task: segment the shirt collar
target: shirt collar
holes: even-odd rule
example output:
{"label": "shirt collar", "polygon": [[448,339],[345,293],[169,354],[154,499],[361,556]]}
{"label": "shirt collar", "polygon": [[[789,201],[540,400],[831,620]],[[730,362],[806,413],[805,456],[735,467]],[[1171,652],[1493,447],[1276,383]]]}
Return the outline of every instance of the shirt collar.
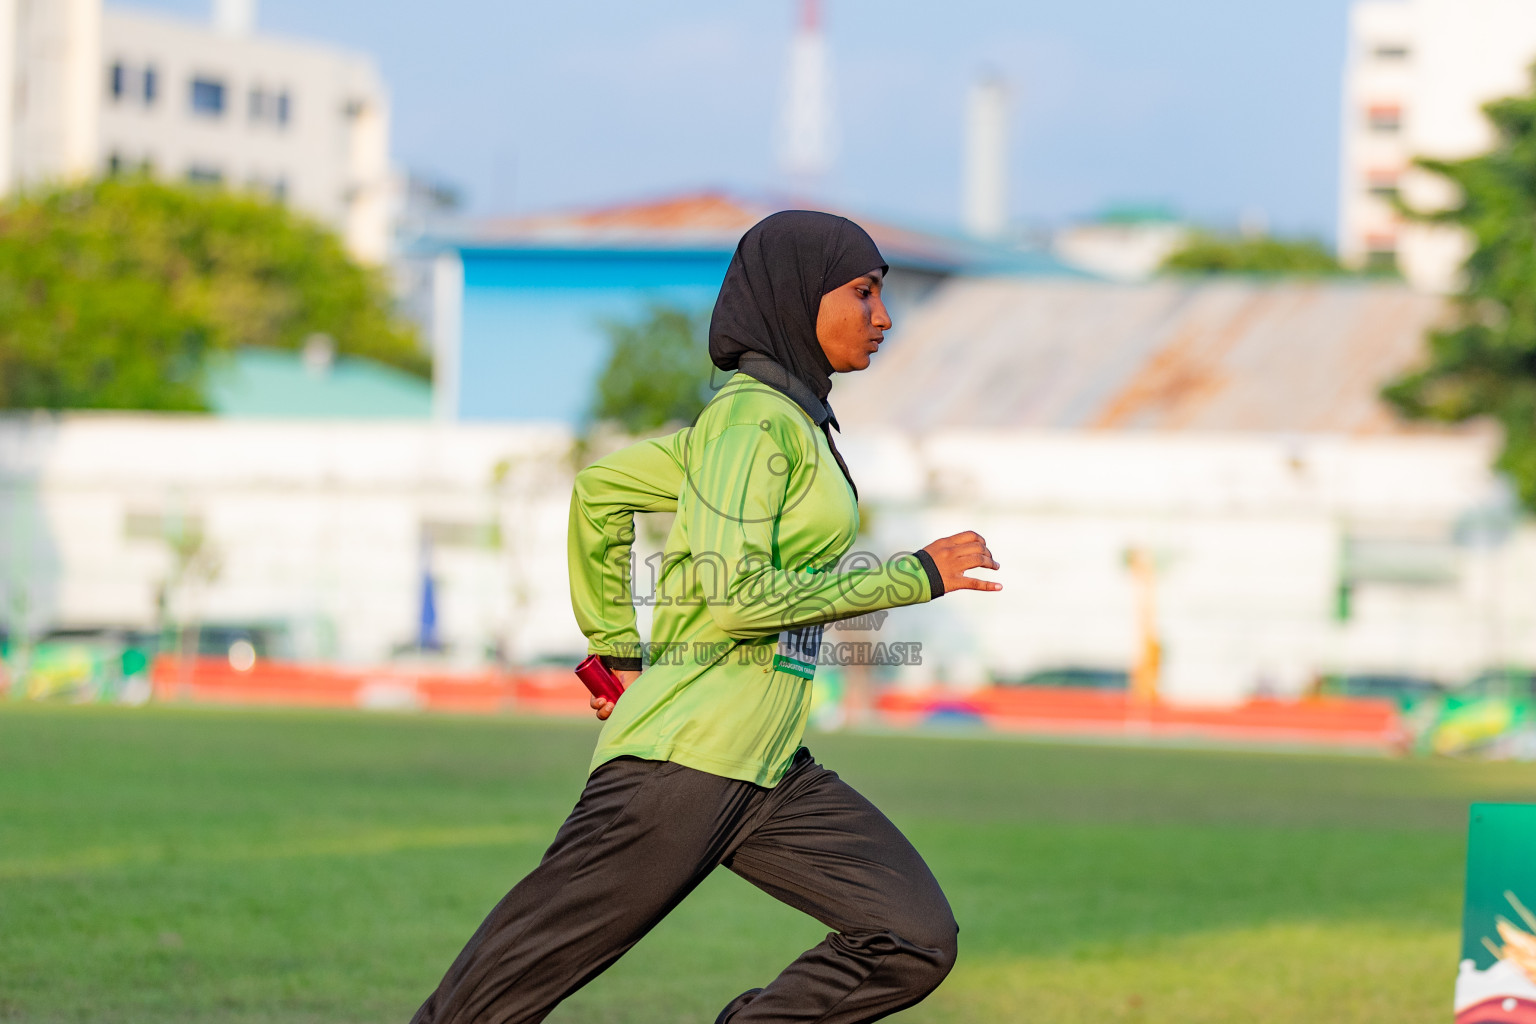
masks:
{"label": "shirt collar", "polygon": [[817,397],[806,384],[791,374],[780,364],[771,358],[758,352],[748,351],[740,356],[737,369],[744,373],[784,394],[792,400],[819,426],[828,423],[840,431],[840,426],[829,404]]}

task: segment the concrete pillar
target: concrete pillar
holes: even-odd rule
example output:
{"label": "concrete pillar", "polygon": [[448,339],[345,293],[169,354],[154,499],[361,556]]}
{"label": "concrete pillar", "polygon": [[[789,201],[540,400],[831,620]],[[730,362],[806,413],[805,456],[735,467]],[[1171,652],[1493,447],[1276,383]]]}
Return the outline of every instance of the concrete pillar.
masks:
{"label": "concrete pillar", "polygon": [[464,270],[462,260],[457,250],[440,254],[434,261],[432,275],[432,303],[433,393],[434,417],[440,421],[453,422],[459,419],[460,373],[460,354],[462,343],[462,311],[464,295]]}

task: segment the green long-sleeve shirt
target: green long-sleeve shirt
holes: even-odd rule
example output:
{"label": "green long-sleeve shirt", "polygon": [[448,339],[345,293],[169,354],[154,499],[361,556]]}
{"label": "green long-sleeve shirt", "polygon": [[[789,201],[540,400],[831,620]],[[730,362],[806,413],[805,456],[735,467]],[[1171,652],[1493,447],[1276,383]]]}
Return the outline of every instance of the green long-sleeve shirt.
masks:
{"label": "green long-sleeve shirt", "polygon": [[[631,574],[638,578],[640,598],[654,600],[650,665],[628,689],[602,730],[591,767],[623,755],[675,761],[703,771],[768,786],[777,784],[800,742],[811,700],[811,682],[823,624],[867,612],[928,601],[933,596],[929,573],[915,555],[863,560],[866,567],[837,572],[858,531],[857,502],[820,429],[794,400],[740,372],[717,393],[692,428],[617,451],[578,473],[573,494],[568,549],[573,610],[594,654],[631,658],[641,649],[632,599]],[[653,590],[651,565],[631,566],[634,511],[676,511]]]}

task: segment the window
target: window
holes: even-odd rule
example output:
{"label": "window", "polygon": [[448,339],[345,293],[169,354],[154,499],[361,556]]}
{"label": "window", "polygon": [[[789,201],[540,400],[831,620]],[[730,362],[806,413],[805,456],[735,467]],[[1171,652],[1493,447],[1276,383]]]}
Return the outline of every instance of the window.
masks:
{"label": "window", "polygon": [[1367,178],[1367,191],[1373,196],[1389,202],[1397,197],[1399,193],[1399,175],[1394,170],[1368,171]]}
{"label": "window", "polygon": [[249,94],[248,115],[251,122],[270,121],[280,126],[286,125],[290,117],[290,96],[286,90],[279,92],[258,86],[252,88]]}
{"label": "window", "polygon": [[120,61],[112,64],[109,71],[109,92],[114,100],[121,100],[127,90],[127,70],[124,64]]}
{"label": "window", "polygon": [[206,78],[194,78],[191,84],[191,102],[193,111],[198,114],[214,117],[222,116],[225,105],[225,86],[222,81]]}
{"label": "window", "polygon": [[206,165],[191,165],[186,172],[186,179],[189,183],[201,185],[217,185],[223,182],[223,172],[217,168]]}
{"label": "window", "polygon": [[153,105],[157,96],[157,73],[154,66],[150,65],[145,68],[142,81],[143,91],[143,100],[146,105]]}
{"label": "window", "polygon": [[1398,272],[1397,255],[1395,249],[1373,249],[1366,254],[1365,268],[1369,273],[1392,274]]}
{"label": "window", "polygon": [[1376,59],[1386,61],[1399,61],[1406,60],[1411,54],[1410,47],[1406,43],[1384,42],[1376,45],[1373,50],[1373,55]]}
{"label": "window", "polygon": [[1396,238],[1390,234],[1369,234],[1365,239],[1366,256],[1365,261],[1365,270],[1376,273],[1391,273],[1397,270]]}
{"label": "window", "polygon": [[1367,124],[1372,132],[1387,134],[1399,133],[1402,126],[1402,111],[1400,106],[1396,104],[1377,104],[1367,108]]}
{"label": "window", "polygon": [[250,177],[248,181],[248,187],[250,191],[264,196],[281,205],[286,200],[287,192],[287,186],[286,179],[281,176],[270,178],[257,174]]}

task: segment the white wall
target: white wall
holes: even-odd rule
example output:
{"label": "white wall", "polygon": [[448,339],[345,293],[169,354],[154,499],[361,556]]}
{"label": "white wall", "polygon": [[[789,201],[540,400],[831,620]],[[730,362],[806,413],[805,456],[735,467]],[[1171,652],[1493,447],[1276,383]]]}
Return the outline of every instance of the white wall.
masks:
{"label": "white wall", "polygon": [[[300,651],[358,662],[378,661],[417,635],[423,523],[448,524],[467,536],[432,549],[442,635],[463,657],[477,662],[486,644],[499,642],[513,657],[579,651],[584,646],[569,608],[563,548],[570,490],[567,434],[559,428],[446,426],[434,424],[226,421],[197,416],[79,415],[0,418],[0,586],[9,591],[3,608],[15,628],[18,596],[25,591],[30,631],[59,626],[154,626],[156,594],[173,564],[167,542],[131,528],[131,521],[191,517],[200,521],[222,568],[210,584],[171,593],[172,615],[196,615],[204,621],[285,620],[305,634],[335,634],[335,651]],[[489,548],[466,535],[495,525],[500,544]],[[493,482],[502,459],[512,459],[503,484]]]}
{"label": "white wall", "polygon": [[[1258,689],[1297,693],[1320,671],[1413,671],[1454,681],[1498,660],[1536,663],[1536,601],[1517,581],[1536,566],[1536,532],[1528,531],[1495,553],[1459,547],[1452,540],[1455,524],[1468,510],[1498,496],[1487,467],[1493,448],[1489,436],[1356,439],[1349,437],[1058,433],[992,434],[945,432],[918,439],[892,434],[850,438],[844,446],[882,548],[913,548],[966,528],[982,532],[1002,566],[1000,594],[961,593],[934,606],[898,610],[883,629],[889,639],[921,640],[933,657],[908,680],[978,682],[985,666],[1012,672],[1072,664],[1128,667],[1136,655],[1135,595],[1124,557],[1133,546],[1151,550],[1158,564],[1156,595],[1165,661],[1164,692],[1174,700],[1231,701]],[[1348,540],[1391,542],[1450,564],[1449,578],[1430,584],[1377,580],[1358,583],[1350,622],[1335,623],[1334,611]]]}
{"label": "white wall", "polygon": [[[1297,693],[1320,671],[1410,671],[1454,681],[1500,661],[1536,665],[1536,530],[1526,527],[1502,547],[1457,546],[1456,524],[1497,495],[1487,467],[1496,443],[1490,435],[1379,437],[947,431],[919,437],[894,432],[853,434],[840,442],[858,482],[871,536],[860,541],[882,558],[964,529],[980,530],[1003,566],[1000,594],[962,593],[892,614],[874,639],[923,642],[926,664],[903,672],[907,684],[979,685],[989,674],[1068,665],[1129,666],[1136,651],[1135,596],[1124,556],[1133,546],[1149,550],[1157,562],[1158,633],[1165,650],[1164,694],[1182,702],[1232,702],[1256,690]],[[313,643],[299,654],[373,663],[414,637],[419,605],[421,532],[428,522],[472,532],[495,523],[502,541],[491,548],[467,538],[434,549],[443,636],[468,663],[496,641],[519,660],[584,650],[569,605],[564,548],[571,478],[563,427],[223,420],[194,416],[73,414],[0,419],[0,611],[13,628],[154,624],[155,596],[171,567],[169,546],[142,525],[184,516],[200,519],[223,568],[212,583],[171,593],[171,613],[215,621],[285,620],[302,636],[335,635],[334,651]],[[1444,571],[1412,583],[1346,566],[1350,540],[1406,552]],[[1351,573],[1360,577],[1350,622],[1334,621],[1338,584]]]}

